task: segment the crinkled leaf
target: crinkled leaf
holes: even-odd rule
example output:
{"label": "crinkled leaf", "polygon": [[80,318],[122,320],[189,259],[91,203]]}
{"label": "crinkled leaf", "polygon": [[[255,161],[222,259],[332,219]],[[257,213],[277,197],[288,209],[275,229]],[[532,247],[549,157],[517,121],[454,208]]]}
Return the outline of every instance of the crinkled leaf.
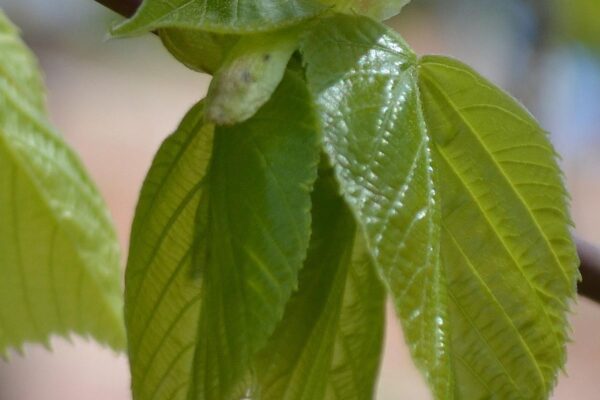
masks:
{"label": "crinkled leaf", "polygon": [[409,0],[323,0],[324,3],[334,5],[338,11],[366,15],[379,20],[384,20],[399,14],[403,7],[411,1]]}
{"label": "crinkled leaf", "polygon": [[271,34],[259,34],[243,36],[229,52],[225,61],[212,80],[206,100],[206,114],[207,120],[220,125],[230,125],[244,121],[254,115],[259,108],[267,102],[281,81],[288,63],[293,52],[297,49],[300,29],[293,29]]}
{"label": "crinkled leaf", "polygon": [[485,398],[493,395],[499,398],[546,398],[554,386],[558,368],[564,365],[567,334],[566,310],[575,293],[578,261],[568,227],[570,222],[565,191],[554,151],[545,132],[522,106],[462,63],[441,57],[426,57],[420,64],[420,84],[427,124],[435,145],[435,164],[439,172],[439,192],[443,214],[442,257],[447,276],[451,323],[451,353],[455,354],[456,397],[462,399]]}
{"label": "crinkled leaf", "polygon": [[354,400],[372,400],[379,362],[384,327],[385,293],[360,237],[355,242],[356,226],[353,216],[338,193],[337,185],[330,172],[322,171],[313,192],[312,235],[307,259],[299,277],[299,290],[292,297],[286,309],[284,318],[260,356],[256,368],[257,379],[260,387],[260,398],[266,400],[317,400],[321,399]]}
{"label": "crinkled leaf", "polygon": [[239,36],[231,34],[219,34],[197,30],[170,28],[165,28],[158,31],[163,44],[174,57],[189,68],[201,72],[205,72],[211,74],[215,73],[223,63],[230,49],[237,43]]}
{"label": "crinkled leaf", "polygon": [[569,219],[561,177],[551,145],[537,123],[519,104],[465,66],[445,59],[427,58],[420,67],[402,41],[380,25],[363,18],[337,17],[321,24],[303,46],[309,82],[316,96],[325,139],[325,148],[333,162],[345,197],[365,232],[368,246],[392,293],[415,361],[424,371],[437,398],[545,398],[553,386],[558,368],[563,365],[567,303],[574,293],[576,274],[576,257],[568,229]]}
{"label": "crinkled leaf", "polygon": [[324,134],[325,148],[333,163],[344,195],[365,233],[368,246],[394,298],[397,312],[402,320],[406,337],[416,361],[424,370],[441,399],[447,391],[450,379],[450,367],[447,351],[445,282],[439,259],[439,207],[436,199],[430,147],[418,101],[415,56],[405,44],[383,26],[367,18],[339,16],[322,22],[305,42],[303,52],[307,65],[307,77],[315,94]]}
{"label": "crinkled leaf", "polygon": [[124,347],[118,243],[106,208],[98,192],[75,155],[49,125],[44,114],[42,83],[34,59],[18,37],[17,31],[0,12],[0,275],[0,353],[4,353],[9,347],[19,347],[25,342],[33,341],[47,343],[50,334],[66,335],[72,332],[85,336],[90,335],[118,350]]}
{"label": "crinkled leaf", "polygon": [[212,149],[213,127],[204,123],[202,104],[198,104],[189,111],[176,132],[165,141],[158,152],[143,185],[132,229],[129,258],[126,274],[125,314],[128,331],[130,364],[132,376],[132,388],[134,399],[139,400],[183,399],[186,395],[194,350],[197,341],[196,332],[200,307],[200,282],[192,277],[192,251],[194,239],[196,212],[206,191],[205,179]]}
{"label": "crinkled leaf", "polygon": [[190,399],[226,400],[234,397],[247,374],[255,355],[265,344],[281,318],[292,291],[297,285],[297,276],[306,254],[310,235],[310,194],[316,175],[319,156],[318,142],[308,89],[298,73],[288,72],[272,98],[255,116],[244,123],[230,127],[216,127],[213,158],[207,183],[208,202],[200,211],[206,214],[198,231],[199,245],[205,244],[206,248],[196,259],[195,269],[202,279],[202,303],[197,335],[198,341],[194,361]]}
{"label": "crinkled leaf", "polygon": [[133,35],[151,31],[160,28],[186,28],[221,33],[253,33],[272,30],[297,23],[314,16],[323,11],[325,7],[317,0],[288,0],[284,1],[276,0],[144,0],[137,13],[130,19],[115,28],[113,34],[118,35]]}

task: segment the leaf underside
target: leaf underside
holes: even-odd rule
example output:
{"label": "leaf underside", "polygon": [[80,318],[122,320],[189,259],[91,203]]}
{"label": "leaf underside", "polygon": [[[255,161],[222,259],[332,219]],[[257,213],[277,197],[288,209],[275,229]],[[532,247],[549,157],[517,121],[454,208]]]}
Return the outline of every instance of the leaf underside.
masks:
{"label": "leaf underside", "polygon": [[[132,233],[132,245],[127,276],[126,315],[129,332],[134,397],[140,399],[172,398],[177,399],[234,399],[238,389],[245,388],[256,354],[264,345],[282,316],[306,253],[310,234],[310,192],[316,176],[319,153],[314,117],[310,108],[307,87],[296,72],[288,72],[274,96],[252,119],[232,127],[215,127],[205,124],[201,105],[190,112],[176,133],[162,147],[147,178],[140,200]],[[282,100],[291,93],[293,100]]]}
{"label": "leaf underside", "polygon": [[159,150],[148,173],[141,192],[132,229],[129,257],[126,274],[125,313],[128,336],[133,395],[135,399],[184,399],[189,385],[189,373],[197,339],[195,335],[200,307],[200,281],[192,275],[192,252],[195,228],[195,214],[206,191],[205,180],[213,144],[213,127],[204,124],[203,107],[201,103],[190,110],[175,133],[166,140]]}
{"label": "leaf underside", "polygon": [[20,348],[24,342],[41,342],[47,344],[50,334],[67,335],[72,332],[84,336],[91,335],[99,341],[120,350],[124,346],[118,243],[105,206],[98,192],[83,169],[79,160],[50,126],[45,115],[43,85],[34,59],[19,38],[15,29],[0,12],[0,147],[0,291],[0,354],[12,347]]}
{"label": "leaf underside", "polygon": [[404,43],[392,32],[367,19],[340,16],[324,22],[306,40],[302,50],[307,66],[307,77],[317,101],[327,151],[333,164],[344,195],[362,228],[376,264],[393,297],[412,354],[433,388],[436,398],[478,399],[494,397],[512,399],[546,398],[553,387],[558,369],[564,364],[565,315],[575,291],[577,259],[568,229],[570,223],[561,174],[547,136],[522,106],[461,63],[441,57],[428,57],[418,62]]}
{"label": "leaf underside", "polygon": [[337,11],[352,14],[365,15],[378,20],[384,20],[392,17],[400,13],[401,9],[411,1],[409,0],[321,0],[326,4],[330,4],[334,6]]}
{"label": "leaf underside", "polygon": [[297,23],[312,17],[324,11],[325,7],[316,0],[289,0],[285,1],[271,0],[145,0],[133,17],[115,28],[112,33],[118,36],[140,34],[160,28],[176,28],[195,29],[219,33],[249,33],[274,30]]}
{"label": "leaf underside", "polygon": [[248,376],[252,361],[271,335],[281,318],[292,291],[297,285],[297,275],[304,260],[310,235],[310,194],[317,172],[319,153],[314,117],[310,106],[308,89],[298,73],[289,71],[270,101],[252,118],[244,123],[229,127],[217,127],[205,207],[201,206],[197,233],[198,245],[206,247],[196,259],[194,268],[202,280],[202,306],[197,336],[199,340],[194,359],[193,380],[189,399],[222,399],[235,398],[240,384]]}
{"label": "leaf underside", "polygon": [[353,216],[338,193],[337,185],[330,171],[322,169],[312,197],[312,237],[306,261],[299,277],[299,287],[287,306],[284,317],[266,346],[261,352],[256,365],[257,380],[261,399],[270,400],[333,399],[340,400],[367,400],[372,398],[378,369],[384,328],[385,292],[376,274],[369,256],[357,232]]}

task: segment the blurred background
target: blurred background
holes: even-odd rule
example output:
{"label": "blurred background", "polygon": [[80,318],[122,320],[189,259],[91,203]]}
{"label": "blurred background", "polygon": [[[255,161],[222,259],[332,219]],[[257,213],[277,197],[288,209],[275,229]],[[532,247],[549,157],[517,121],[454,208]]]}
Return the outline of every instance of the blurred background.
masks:
{"label": "blurred background", "polygon": [[[37,55],[46,76],[51,120],[81,156],[107,201],[118,229],[121,243],[125,250],[138,191],[153,155],[164,137],[172,131],[188,108],[206,93],[209,77],[191,71],[178,64],[152,35],[135,39],[109,40],[106,31],[119,17],[90,0],[0,0],[0,6],[22,30],[26,41]],[[572,210],[578,236],[593,244],[600,245],[600,45],[600,0],[413,0],[401,16],[389,21],[420,54],[431,53],[445,54],[460,58],[523,101],[549,131],[559,152],[572,198]],[[12,354],[9,362],[0,360],[0,400],[130,400],[127,358],[76,337],[70,341],[53,339],[52,352],[38,345],[27,346],[24,354]],[[600,306],[580,298],[572,318],[574,326],[573,340],[568,349],[568,365],[553,396],[555,400],[594,400],[600,397]],[[423,380],[412,365],[395,318],[389,318],[385,352],[377,400],[429,399]]]}

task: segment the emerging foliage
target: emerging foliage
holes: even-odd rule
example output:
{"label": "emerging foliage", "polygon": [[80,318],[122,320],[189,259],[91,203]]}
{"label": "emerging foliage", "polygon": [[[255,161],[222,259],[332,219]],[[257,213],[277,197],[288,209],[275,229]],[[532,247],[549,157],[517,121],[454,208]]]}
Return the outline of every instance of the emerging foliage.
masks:
{"label": "emerging foliage", "polygon": [[33,341],[47,344],[50,334],[67,335],[72,332],[82,335],[90,335],[116,349],[124,348],[124,334],[121,309],[122,304],[119,265],[119,253],[115,234],[103,202],[75,155],[49,125],[45,116],[43,87],[36,63],[19,38],[17,31],[0,12],[0,131],[0,281],[0,353],[4,354],[9,347],[20,348],[23,343]]}
{"label": "emerging foliage", "polygon": [[[461,62],[440,56],[418,57],[398,35],[377,21],[396,14],[408,1],[358,0],[145,0],[135,16],[115,29],[119,36],[156,30],[166,47],[186,66],[215,75],[206,98],[190,110],[175,133],[162,144],[144,183],[133,224],[126,278],[125,309],[134,400],[367,400],[372,399],[381,352],[386,294],[391,297],[416,365],[422,370],[437,400],[547,399],[565,362],[566,316],[575,293],[577,258],[569,230],[568,198],[548,135],[519,103]],[[1,21],[3,69],[0,73],[0,216],[9,223],[0,225],[0,264],[8,278],[0,282],[0,305],[20,297],[19,314],[0,309],[0,349],[27,339],[43,340],[48,331],[90,333],[114,346],[121,345],[115,240],[100,200],[74,158],[44,122],[40,78],[9,23]]]}

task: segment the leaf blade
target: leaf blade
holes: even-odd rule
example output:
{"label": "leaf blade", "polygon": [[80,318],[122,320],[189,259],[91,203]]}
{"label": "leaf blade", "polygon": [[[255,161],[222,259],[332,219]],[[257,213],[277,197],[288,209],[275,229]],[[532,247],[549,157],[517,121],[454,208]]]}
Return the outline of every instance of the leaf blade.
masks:
{"label": "leaf blade", "polygon": [[313,194],[313,231],[307,259],[299,277],[299,289],[293,296],[287,306],[283,319],[258,358],[256,372],[261,398],[288,400],[315,399],[372,399],[381,350],[384,326],[385,292],[375,272],[369,255],[359,243],[355,243],[356,227],[352,215],[338,193],[338,189],[330,170],[322,170],[316,184]]}
{"label": "leaf blade", "polygon": [[0,352],[4,353],[9,347],[20,347],[24,342],[35,341],[47,344],[50,334],[67,335],[72,332],[82,335],[92,335],[100,342],[118,350],[123,348],[125,342],[121,308],[122,304],[119,265],[119,248],[108,212],[98,192],[75,155],[49,125],[44,114],[44,97],[41,78],[34,60],[4,15],[0,14],[0,34],[3,38],[0,48],[3,54],[0,78],[0,161],[1,168],[0,191],[0,220],[5,221],[0,229],[0,268],[4,271],[0,285],[0,341]]}
{"label": "leaf blade", "polygon": [[273,30],[289,26],[314,16],[323,11],[323,7],[316,0],[294,0],[283,2],[272,0],[241,0],[237,1],[227,0],[177,0],[173,1],[151,0],[145,0],[133,17],[115,28],[112,33],[119,36],[128,35],[134,35],[151,31],[160,28],[173,28],[196,29],[217,33],[253,33]]}
{"label": "leaf blade", "polygon": [[[567,197],[554,151],[545,133],[521,105],[463,64],[443,57],[426,57],[421,61],[420,80],[428,123],[446,134],[436,137],[436,155],[441,171],[444,235],[444,258],[462,261],[446,262],[450,282],[460,281],[470,274],[477,278],[471,287],[479,293],[480,306],[500,316],[493,329],[465,303],[471,296],[462,285],[450,284],[453,307],[461,309],[462,321],[455,324],[463,339],[453,341],[453,348],[459,348],[471,370],[493,382],[488,390],[515,396],[546,397],[555,384],[557,371],[564,363],[564,345],[567,338],[566,325],[566,309],[575,292],[577,258],[568,228],[569,224]],[[474,363],[473,353],[462,347],[467,341],[483,342],[488,349],[478,355],[487,354],[488,370]],[[465,237],[464,221],[467,214],[471,231],[479,232],[477,237]],[[489,377],[499,370],[505,378],[503,386]],[[490,265],[482,259],[482,254],[493,261]],[[483,181],[491,182],[485,188],[477,183]],[[456,386],[462,391],[471,385]],[[511,350],[501,341],[514,345]],[[457,218],[464,222],[459,229]],[[469,325],[472,329],[465,331],[464,325]]]}
{"label": "leaf blade", "polygon": [[199,103],[189,111],[176,131],[161,146],[146,177],[140,196],[132,229],[130,252],[126,273],[126,304],[125,313],[128,331],[130,362],[132,377],[132,391],[135,399],[165,399],[173,395],[184,398],[196,343],[196,329],[200,306],[201,283],[192,276],[192,248],[194,243],[195,215],[205,193],[203,183],[206,176],[212,149],[213,127],[204,123],[203,104]]}
{"label": "leaf blade", "polygon": [[297,274],[304,260],[310,234],[310,190],[315,179],[319,153],[314,120],[305,83],[295,72],[288,72],[272,98],[255,116],[240,125],[216,128],[215,150],[209,183],[210,195],[208,205],[206,231],[199,240],[205,240],[208,250],[204,257],[198,258],[196,267],[203,280],[203,294],[198,333],[202,340],[196,349],[193,371],[194,383],[189,392],[189,399],[219,399],[230,398],[244,381],[255,355],[266,342],[281,318],[286,304],[297,281]]}
{"label": "leaf blade", "polygon": [[444,290],[444,275],[439,259],[439,203],[436,198],[430,143],[420,110],[416,74],[415,56],[402,40],[384,27],[364,17],[337,16],[323,22],[306,41],[303,51],[307,65],[307,76],[315,95],[324,134],[325,149],[333,163],[344,196],[363,230],[367,244],[380,274],[394,297],[396,308],[415,361],[426,375],[437,396],[444,398],[451,389],[451,370],[446,349],[446,337],[443,326],[447,323],[447,306]]}

